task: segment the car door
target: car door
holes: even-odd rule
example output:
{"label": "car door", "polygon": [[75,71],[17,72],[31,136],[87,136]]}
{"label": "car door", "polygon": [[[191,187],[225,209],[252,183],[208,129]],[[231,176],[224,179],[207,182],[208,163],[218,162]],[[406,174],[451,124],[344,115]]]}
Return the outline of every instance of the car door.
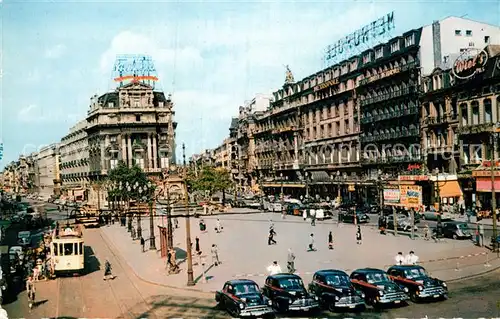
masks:
{"label": "car door", "polygon": [[403,276],[403,272],[398,269],[396,269],[392,268],[388,270],[388,273],[396,283],[400,285],[405,283],[402,281]]}

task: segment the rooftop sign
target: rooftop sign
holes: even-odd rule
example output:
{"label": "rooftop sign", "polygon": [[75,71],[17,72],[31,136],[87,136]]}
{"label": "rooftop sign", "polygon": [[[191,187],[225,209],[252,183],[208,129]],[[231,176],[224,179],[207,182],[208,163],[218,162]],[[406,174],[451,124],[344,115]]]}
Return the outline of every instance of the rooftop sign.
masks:
{"label": "rooftop sign", "polygon": [[472,49],[468,49],[461,54],[454,63],[452,70],[452,74],[459,79],[466,79],[470,78],[476,74],[483,71],[486,64],[488,60],[488,54],[485,50]]}
{"label": "rooftop sign", "polygon": [[[394,17],[394,11],[393,11],[359,29],[339,40],[334,44],[327,47],[326,54],[326,60],[332,64],[355,54],[355,51],[365,50],[367,46],[372,47],[376,44],[374,40],[379,40],[383,37],[389,35],[389,32],[395,28]],[[361,45],[365,45],[366,46],[360,49]]]}
{"label": "rooftop sign", "polygon": [[122,83],[128,81],[137,82],[139,81],[144,82],[150,85],[154,82],[158,81],[157,73],[152,59],[150,56],[140,55],[118,55],[116,59],[113,71],[113,81]]}

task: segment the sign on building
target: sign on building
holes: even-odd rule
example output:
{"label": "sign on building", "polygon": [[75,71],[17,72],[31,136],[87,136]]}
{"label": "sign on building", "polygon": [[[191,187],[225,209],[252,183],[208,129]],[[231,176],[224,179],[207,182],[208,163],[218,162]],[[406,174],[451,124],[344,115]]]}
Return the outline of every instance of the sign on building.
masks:
{"label": "sign on building", "polygon": [[383,193],[384,203],[387,205],[395,204],[399,204],[400,200],[400,192],[398,187],[396,186],[389,186],[391,185],[384,187]]}
{"label": "sign on building", "polygon": [[422,188],[421,186],[413,185],[401,185],[400,188],[401,195],[400,200],[400,204],[404,207],[413,208],[417,208],[421,206],[422,204]]}
{"label": "sign on building", "polygon": [[469,48],[463,52],[459,56],[454,63],[452,70],[452,74],[459,79],[466,79],[470,78],[476,74],[484,71],[484,67],[485,67],[488,60],[488,54],[485,50],[481,50],[473,48]]}
{"label": "sign on building", "polygon": [[154,83],[158,81],[157,72],[151,56],[142,55],[118,55],[115,61],[113,72],[113,80],[120,83],[121,86],[126,82],[142,82],[154,87]]}

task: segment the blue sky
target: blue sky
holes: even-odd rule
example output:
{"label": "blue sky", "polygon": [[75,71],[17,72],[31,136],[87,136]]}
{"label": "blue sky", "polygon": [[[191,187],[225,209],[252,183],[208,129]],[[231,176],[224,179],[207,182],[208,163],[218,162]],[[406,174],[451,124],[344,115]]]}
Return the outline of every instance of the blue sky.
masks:
{"label": "blue sky", "polygon": [[192,2],[188,3],[107,1],[102,3],[83,1],[70,3],[46,2],[28,2],[4,0],[1,4],[2,23],[2,116],[1,139],[4,144],[4,157],[1,167],[18,158],[20,153],[28,154],[48,144],[59,141],[72,125],[85,116],[91,96],[113,89],[111,75],[115,54],[142,53],[152,55],[161,81],[160,85],[166,93],[172,93],[178,122],[178,144],[186,143],[187,155],[215,146],[227,136],[230,118],[237,114],[238,107],[257,93],[270,93],[284,83],[284,65],[288,63],[297,80],[323,69],[322,57],[324,48],[340,38],[390,11],[395,10],[396,35],[450,15],[462,16],[496,25],[500,25],[500,5],[498,1],[403,1],[381,2],[377,1],[265,2]]}

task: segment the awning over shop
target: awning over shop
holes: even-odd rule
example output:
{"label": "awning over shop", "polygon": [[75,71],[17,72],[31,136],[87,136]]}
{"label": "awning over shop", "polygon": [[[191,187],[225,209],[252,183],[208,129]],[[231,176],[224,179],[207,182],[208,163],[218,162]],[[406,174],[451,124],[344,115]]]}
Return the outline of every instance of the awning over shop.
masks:
{"label": "awning over shop", "polygon": [[329,174],[325,171],[311,171],[311,177],[313,182],[331,182],[331,179]]}
{"label": "awning over shop", "polygon": [[441,198],[460,197],[463,195],[462,191],[460,186],[456,180],[452,180],[454,181],[442,181],[438,182],[439,184],[439,193]]}

